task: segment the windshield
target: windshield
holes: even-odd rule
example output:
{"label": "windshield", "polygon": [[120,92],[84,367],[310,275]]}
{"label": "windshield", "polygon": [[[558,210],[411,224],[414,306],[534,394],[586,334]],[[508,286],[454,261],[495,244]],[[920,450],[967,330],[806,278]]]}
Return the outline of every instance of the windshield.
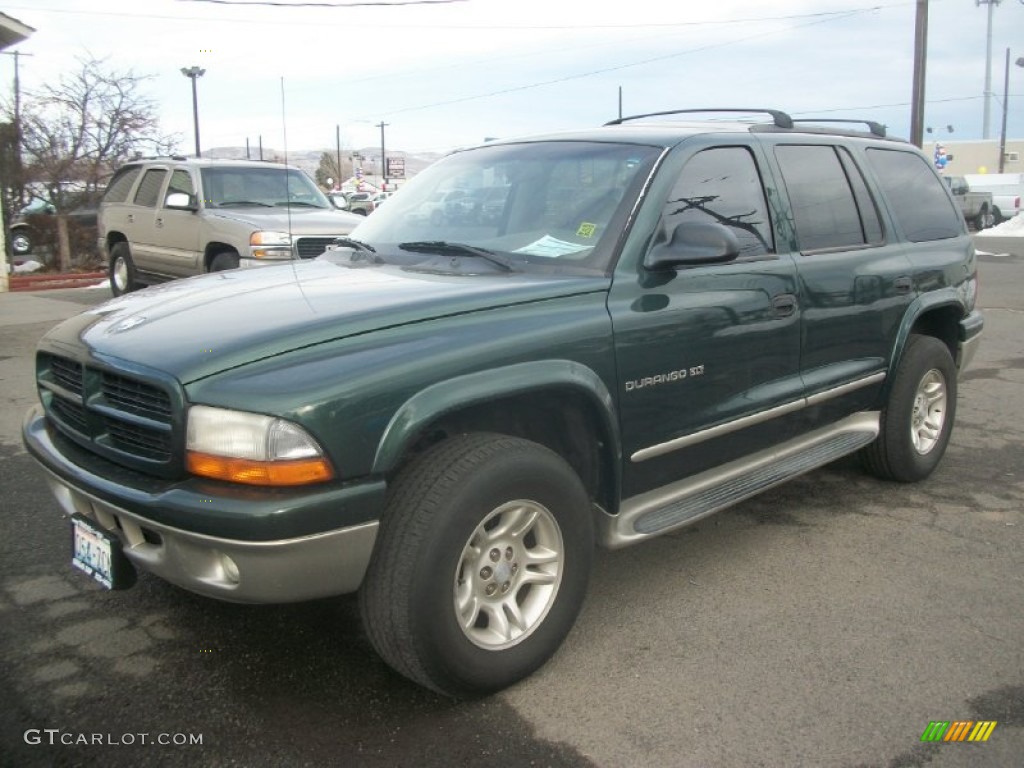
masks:
{"label": "windshield", "polygon": [[203,197],[207,207],[261,206],[278,207],[287,205],[320,208],[331,208],[329,201],[306,174],[296,169],[265,167],[248,167],[232,166],[202,168]]}
{"label": "windshield", "polygon": [[381,261],[414,265],[428,262],[432,269],[448,263],[455,269],[461,261],[490,262],[492,269],[540,270],[577,273],[607,270],[627,215],[660,150],[654,147],[592,142],[540,141],[527,143],[486,146],[449,155],[417,175],[353,232],[351,236],[374,247]]}

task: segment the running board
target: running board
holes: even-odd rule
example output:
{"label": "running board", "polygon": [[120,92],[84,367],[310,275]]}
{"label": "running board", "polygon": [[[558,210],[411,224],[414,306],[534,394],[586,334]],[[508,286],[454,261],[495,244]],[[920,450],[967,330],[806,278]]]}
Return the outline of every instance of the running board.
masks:
{"label": "running board", "polygon": [[682,527],[853,452],[873,442],[879,433],[879,412],[864,412],[787,442],[672,484],[623,500],[618,516],[605,516],[601,542],[610,549],[620,548]]}

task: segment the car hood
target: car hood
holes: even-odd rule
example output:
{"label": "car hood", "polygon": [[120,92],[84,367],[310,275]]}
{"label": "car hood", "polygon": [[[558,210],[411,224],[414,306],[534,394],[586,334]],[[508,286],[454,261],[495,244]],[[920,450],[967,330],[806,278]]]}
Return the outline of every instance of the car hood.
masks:
{"label": "car hood", "polygon": [[348,231],[363,221],[363,217],[348,212],[332,209],[315,209],[300,207],[288,208],[270,208],[255,206],[246,206],[223,209],[207,209],[207,216],[233,221],[240,221],[249,224],[256,230],[292,232],[297,235],[337,234],[343,230]]}
{"label": "car hood", "polygon": [[127,362],[168,373],[185,384],[219,372],[289,351],[352,336],[456,314],[607,290],[609,277],[542,277],[519,274],[474,275],[423,273],[392,266],[352,267],[325,259],[276,266],[220,272],[162,284],[106,302],[57,326],[45,336],[39,348],[78,358],[84,353],[93,359]]}

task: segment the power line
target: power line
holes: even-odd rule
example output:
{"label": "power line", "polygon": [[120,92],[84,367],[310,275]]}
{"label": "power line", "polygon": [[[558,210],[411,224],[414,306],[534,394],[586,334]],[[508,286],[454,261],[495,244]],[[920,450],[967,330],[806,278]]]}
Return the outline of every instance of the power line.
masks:
{"label": "power line", "polygon": [[[378,114],[392,115],[444,106],[523,91],[636,67],[737,44],[777,34],[780,30],[772,30],[720,43],[711,44],[678,52],[627,63],[574,74],[549,80],[526,84],[484,93],[388,111],[378,112]],[[876,10],[877,6],[859,10],[849,11],[838,17],[832,16],[820,19],[820,14],[812,14],[814,20],[788,27],[785,31],[820,24],[851,17]]]}
{"label": "power line", "polygon": [[[479,31],[489,30],[534,32],[539,31],[644,29],[649,28],[676,28],[731,25],[819,18],[877,11],[903,7],[913,4],[906,2],[895,2],[835,11],[785,15],[699,21],[692,21],[609,24],[596,24],[576,23],[559,25],[531,24],[517,25],[513,24],[385,23],[373,23],[342,21],[317,23],[328,26],[344,26],[348,28],[392,29],[472,30]],[[8,5],[6,10],[131,19],[150,19],[180,21],[221,21],[233,23],[288,25],[309,25],[308,20],[267,19],[198,15],[131,13],[82,9],[67,9],[45,8],[38,5],[26,6]],[[296,3],[272,3],[279,7],[302,7]],[[348,6],[357,7],[355,3],[342,3],[332,7],[342,8]],[[222,5],[241,5],[233,0],[223,0]],[[399,5],[399,2],[380,2],[375,5]],[[180,0],[184,2],[204,2],[207,0]],[[257,5],[272,5],[260,1]],[[455,0],[444,0],[449,3]]]}

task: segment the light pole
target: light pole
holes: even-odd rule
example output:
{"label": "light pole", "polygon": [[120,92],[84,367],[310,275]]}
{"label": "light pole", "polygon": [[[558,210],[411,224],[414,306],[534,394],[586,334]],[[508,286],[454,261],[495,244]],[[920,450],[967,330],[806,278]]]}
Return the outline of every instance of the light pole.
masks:
{"label": "light pole", "polygon": [[197,89],[197,79],[205,74],[205,70],[197,66],[181,68],[182,74],[190,78],[192,85],[192,92],[195,142],[195,157],[201,157],[198,112]]}
{"label": "light pole", "polygon": [[[999,173],[1003,173],[1005,168],[1007,120],[1009,89],[1010,55],[1010,49],[1007,48],[1005,54],[1004,86],[1002,108],[1002,118],[999,151],[999,164],[998,162]],[[1024,57],[1018,57],[1015,62],[1016,66],[1024,67]]]}

